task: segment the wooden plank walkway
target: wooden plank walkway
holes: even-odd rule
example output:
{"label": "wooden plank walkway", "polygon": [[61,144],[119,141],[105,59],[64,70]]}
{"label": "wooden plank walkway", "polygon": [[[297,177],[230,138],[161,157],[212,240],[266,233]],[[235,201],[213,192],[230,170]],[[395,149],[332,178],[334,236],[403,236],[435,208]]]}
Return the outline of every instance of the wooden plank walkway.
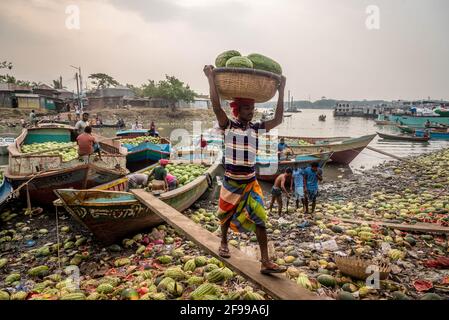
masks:
{"label": "wooden plank walkway", "polygon": [[130,190],[140,201],[163,219],[178,232],[184,235],[203,249],[222,261],[226,265],[259,286],[274,298],[284,300],[317,300],[320,298],[311,292],[301,287],[284,275],[262,275],[260,272],[260,262],[252,259],[241,251],[230,245],[231,258],[225,259],[219,256],[218,251],[220,244],[219,238],[173,208],[142,189]]}
{"label": "wooden plank walkway", "polygon": [[413,225],[407,224],[399,224],[377,221],[368,221],[358,220],[339,218],[334,218],[330,220],[335,220],[347,223],[360,224],[366,223],[370,225],[376,225],[388,227],[388,228],[414,232],[430,233],[443,234],[449,234],[449,227],[445,227],[427,223],[418,223]]}

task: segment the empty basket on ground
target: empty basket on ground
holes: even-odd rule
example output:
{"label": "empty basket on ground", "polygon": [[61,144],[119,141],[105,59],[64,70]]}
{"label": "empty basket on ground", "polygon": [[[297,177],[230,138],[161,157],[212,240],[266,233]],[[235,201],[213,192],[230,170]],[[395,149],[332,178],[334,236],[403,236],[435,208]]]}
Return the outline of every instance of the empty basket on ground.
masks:
{"label": "empty basket on ground", "polygon": [[225,100],[231,100],[235,98],[242,98],[253,99],[258,103],[266,102],[272,99],[275,95],[280,83],[281,77],[278,75],[267,71],[243,68],[217,68],[214,70],[215,74],[215,80],[220,97]]}
{"label": "empty basket on ground", "polygon": [[379,264],[367,259],[363,259],[356,257],[347,257],[335,256],[335,262],[338,268],[342,273],[350,276],[355,278],[364,280],[371,275],[375,268],[368,270],[368,266],[377,266],[380,274],[380,280],[384,280],[387,279],[391,270],[389,263],[381,263]]}

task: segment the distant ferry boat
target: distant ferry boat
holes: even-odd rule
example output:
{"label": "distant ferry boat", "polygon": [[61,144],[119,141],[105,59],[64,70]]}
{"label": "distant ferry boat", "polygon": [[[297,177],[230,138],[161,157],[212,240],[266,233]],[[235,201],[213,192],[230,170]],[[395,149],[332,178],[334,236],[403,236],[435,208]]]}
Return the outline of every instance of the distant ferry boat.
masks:
{"label": "distant ferry boat", "polygon": [[383,121],[387,120],[396,124],[411,127],[420,128],[425,127],[426,123],[436,124],[449,125],[449,103],[435,102],[426,101],[419,104],[411,105],[410,110],[409,108],[410,115],[379,115],[377,121]]}

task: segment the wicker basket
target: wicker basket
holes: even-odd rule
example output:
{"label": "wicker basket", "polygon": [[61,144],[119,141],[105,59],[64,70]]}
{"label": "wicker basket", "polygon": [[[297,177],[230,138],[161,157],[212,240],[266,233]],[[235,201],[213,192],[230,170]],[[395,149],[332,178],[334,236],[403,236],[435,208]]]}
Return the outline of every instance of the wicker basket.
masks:
{"label": "wicker basket", "polygon": [[391,270],[389,263],[381,263],[380,265],[369,260],[359,258],[355,257],[347,257],[335,256],[335,262],[338,268],[342,273],[358,279],[364,280],[371,275],[366,273],[368,266],[373,265],[377,265],[379,268],[380,280],[386,280],[388,277]]}
{"label": "wicker basket", "polygon": [[275,95],[281,80],[280,76],[270,72],[259,70],[243,68],[217,68],[214,70],[215,74],[215,80],[220,97],[225,100],[231,100],[235,98],[243,98],[254,99],[256,103],[262,103],[271,100]]}

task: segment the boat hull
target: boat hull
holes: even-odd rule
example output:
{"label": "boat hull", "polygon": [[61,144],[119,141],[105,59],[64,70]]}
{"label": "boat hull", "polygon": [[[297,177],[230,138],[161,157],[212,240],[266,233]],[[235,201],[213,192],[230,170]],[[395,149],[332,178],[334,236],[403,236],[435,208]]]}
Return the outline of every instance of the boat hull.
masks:
{"label": "boat hull", "polygon": [[27,183],[27,186],[23,187],[20,192],[20,198],[26,201],[27,197],[27,189],[32,203],[32,204],[47,205],[51,205],[57,198],[53,191],[62,188],[76,188],[80,189],[87,188],[91,188],[117,179],[123,176],[123,172],[101,168],[90,164],[84,164],[72,168],[59,170],[28,176],[12,176],[6,173],[5,177],[15,190],[23,184]]}
{"label": "boat hull", "polygon": [[135,147],[127,147],[128,151],[127,158],[127,168],[133,171],[140,169],[145,167],[152,163],[156,162],[162,159],[166,159],[170,158],[170,144],[162,144],[142,143]]}
{"label": "boat hull", "polygon": [[[430,139],[435,140],[449,140],[449,133],[441,132],[432,132],[434,131],[430,132]],[[425,132],[423,131],[425,130],[416,130],[416,132],[415,132],[418,137],[423,137]]]}
{"label": "boat hull", "polygon": [[378,133],[379,137],[386,140],[404,141],[417,142],[428,142],[429,138],[410,136],[401,136]]}
{"label": "boat hull", "polygon": [[[162,223],[163,221],[160,217],[138,201],[132,193],[126,192],[128,182],[127,178],[123,178],[90,190],[56,190],[55,193],[57,194],[66,210],[93,233],[97,239],[106,244],[111,244],[122,239],[127,236]],[[180,188],[162,194],[158,198],[179,211],[183,211],[188,208],[202,196],[210,186],[212,179],[218,171],[218,164],[210,167],[206,174],[196,179],[190,183]],[[141,171],[145,171],[155,167],[152,166]]]}
{"label": "boat hull", "polygon": [[12,195],[13,189],[10,183],[5,179],[4,178],[0,186],[0,210],[6,202],[10,199]]}
{"label": "boat hull", "polygon": [[277,163],[277,166],[271,166],[275,163],[262,163],[257,163],[256,168],[256,175],[258,180],[263,181],[270,182],[274,182],[276,178],[288,168],[305,168],[309,166],[312,162],[318,162],[321,168],[329,159],[329,154],[323,154],[321,155],[313,155],[299,156],[296,161],[281,161]]}
{"label": "boat hull", "polygon": [[401,132],[405,133],[409,133],[413,134],[415,133],[415,129],[413,128],[409,128],[411,127],[398,125],[397,126],[400,130]]}
{"label": "boat hull", "polygon": [[429,121],[433,123],[437,123],[445,125],[449,125],[449,117],[440,117],[436,116],[432,117],[419,117],[405,116],[401,116],[390,115],[389,120],[396,123],[411,127],[420,128],[424,128],[427,121]]}
{"label": "boat hull", "polygon": [[[318,144],[306,146],[298,145],[290,145],[290,146],[295,154],[316,154],[325,152],[331,153],[331,161],[342,164],[349,165],[368,144],[373,140],[376,135],[374,134],[351,139],[342,140],[329,143]],[[308,140],[302,139],[306,141]]]}

